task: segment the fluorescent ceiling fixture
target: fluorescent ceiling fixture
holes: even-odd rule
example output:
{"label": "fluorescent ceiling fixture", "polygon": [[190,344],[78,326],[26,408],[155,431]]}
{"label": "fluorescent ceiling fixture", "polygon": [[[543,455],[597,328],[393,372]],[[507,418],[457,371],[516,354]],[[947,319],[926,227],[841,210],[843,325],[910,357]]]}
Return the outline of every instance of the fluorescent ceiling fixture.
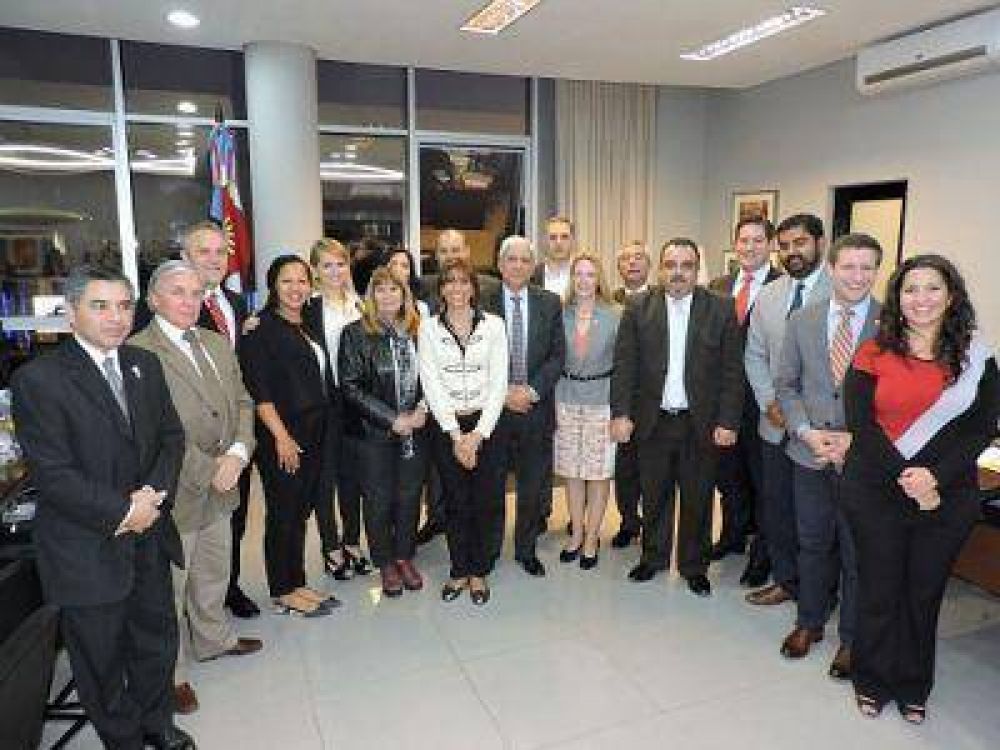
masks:
{"label": "fluorescent ceiling fixture", "polygon": [[475,13],[460,27],[462,31],[485,34],[498,34],[532,9],[542,1],[540,0],[493,0]]}
{"label": "fluorescent ceiling fixture", "polygon": [[681,54],[682,60],[703,61],[711,60],[795,27],[826,15],[825,10],[803,6],[793,6],[780,15],[769,18],[751,27],[739,30],[722,39],[707,44],[695,51]]}
{"label": "fluorescent ceiling fixture", "polygon": [[198,110],[197,105],[189,101],[180,101],[177,106],[178,111],[185,114],[195,114]]}
{"label": "fluorescent ceiling fixture", "polygon": [[166,17],[169,23],[180,28],[189,29],[197,27],[200,23],[200,19],[189,12],[184,10],[175,10],[168,13]]}
{"label": "fluorescent ceiling fixture", "polygon": [[401,171],[351,162],[331,161],[321,162],[320,169],[321,180],[335,182],[385,182],[392,183],[405,181],[405,174]]}
{"label": "fluorescent ceiling fixture", "polygon": [[[32,144],[0,144],[0,169],[8,168],[15,171],[64,173],[71,172],[89,172],[114,170],[114,159],[107,157],[72,149]],[[130,168],[136,172],[181,176],[193,176],[195,172],[196,160],[193,155],[174,158],[158,158],[149,151],[141,150],[136,152],[137,157],[141,154],[145,157],[143,161],[133,161]]]}

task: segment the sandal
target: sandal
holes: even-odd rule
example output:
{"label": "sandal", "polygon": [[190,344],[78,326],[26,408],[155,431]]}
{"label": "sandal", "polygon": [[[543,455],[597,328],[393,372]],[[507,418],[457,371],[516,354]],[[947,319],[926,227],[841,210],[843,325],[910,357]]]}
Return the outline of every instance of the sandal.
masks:
{"label": "sandal", "polygon": [[884,704],[872,697],[856,692],[855,697],[858,709],[866,718],[876,718],[881,714]]}
{"label": "sandal", "polygon": [[293,616],[305,618],[313,618],[325,616],[331,613],[330,609],[323,605],[310,602],[314,607],[308,608],[301,607],[288,601],[282,601],[283,597],[277,597],[272,600],[272,611],[276,614],[287,616]]}
{"label": "sandal", "polygon": [[459,597],[464,589],[468,586],[468,579],[464,579],[457,582],[449,581],[444,584],[441,591],[441,597],[443,601],[448,602],[453,601]]}
{"label": "sandal", "polygon": [[369,575],[374,570],[369,560],[359,551],[356,553],[345,546],[344,551],[345,559],[348,565],[353,568],[354,575]]}
{"label": "sandal", "polygon": [[484,579],[480,579],[480,587],[472,588],[472,583],[470,580],[470,597],[473,604],[479,606],[485,605],[490,600],[490,590],[488,585]]}
{"label": "sandal", "polygon": [[898,707],[900,714],[904,720],[911,724],[918,725],[922,724],[926,719],[926,706],[919,704],[907,704],[899,703]]}

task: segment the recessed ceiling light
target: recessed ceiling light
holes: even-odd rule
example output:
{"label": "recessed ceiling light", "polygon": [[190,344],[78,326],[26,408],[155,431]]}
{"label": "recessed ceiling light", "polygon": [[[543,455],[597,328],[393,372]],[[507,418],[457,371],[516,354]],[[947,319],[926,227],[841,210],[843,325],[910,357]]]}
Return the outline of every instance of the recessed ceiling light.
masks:
{"label": "recessed ceiling light", "polygon": [[179,147],[184,147],[191,146],[191,141],[188,139],[178,139],[174,144]]}
{"label": "recessed ceiling light", "polygon": [[462,31],[485,34],[498,34],[539,4],[542,0],[493,0],[469,17],[460,28]]}
{"label": "recessed ceiling light", "polygon": [[793,6],[780,15],[766,19],[753,26],[739,30],[723,38],[704,45],[695,51],[681,54],[682,59],[696,61],[707,61],[721,56],[826,15],[826,10],[802,6]]}
{"label": "recessed ceiling light", "polygon": [[189,29],[197,27],[200,23],[200,19],[189,12],[184,10],[175,10],[168,13],[166,17],[169,23],[180,28]]}
{"label": "recessed ceiling light", "polygon": [[197,105],[192,102],[188,101],[182,101],[177,104],[178,111],[184,114],[195,114],[198,110]]}
{"label": "recessed ceiling light", "polygon": [[344,147],[345,151],[349,152],[356,151],[358,147],[359,146],[355,143],[346,143]]}

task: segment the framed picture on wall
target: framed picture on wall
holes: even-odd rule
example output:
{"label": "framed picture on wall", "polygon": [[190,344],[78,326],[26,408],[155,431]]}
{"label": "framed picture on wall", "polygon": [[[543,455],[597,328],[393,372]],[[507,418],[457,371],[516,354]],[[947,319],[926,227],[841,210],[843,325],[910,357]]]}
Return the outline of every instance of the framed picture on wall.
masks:
{"label": "framed picture on wall", "polygon": [[736,224],[742,219],[751,216],[762,216],[775,224],[778,210],[778,190],[755,190],[757,191],[734,192],[733,196],[732,217],[730,239],[734,236]]}

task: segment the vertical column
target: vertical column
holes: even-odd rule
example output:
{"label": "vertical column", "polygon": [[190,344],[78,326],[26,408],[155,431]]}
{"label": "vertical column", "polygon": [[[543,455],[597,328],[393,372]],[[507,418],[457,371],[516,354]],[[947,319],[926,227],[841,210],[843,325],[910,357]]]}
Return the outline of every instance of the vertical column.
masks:
{"label": "vertical column", "polygon": [[245,68],[253,199],[255,259],[257,289],[264,294],[266,271],[272,260],[280,254],[295,252],[305,256],[310,246],[323,232],[317,113],[316,59],[314,50],[305,46],[276,42],[253,42],[245,46]]}

